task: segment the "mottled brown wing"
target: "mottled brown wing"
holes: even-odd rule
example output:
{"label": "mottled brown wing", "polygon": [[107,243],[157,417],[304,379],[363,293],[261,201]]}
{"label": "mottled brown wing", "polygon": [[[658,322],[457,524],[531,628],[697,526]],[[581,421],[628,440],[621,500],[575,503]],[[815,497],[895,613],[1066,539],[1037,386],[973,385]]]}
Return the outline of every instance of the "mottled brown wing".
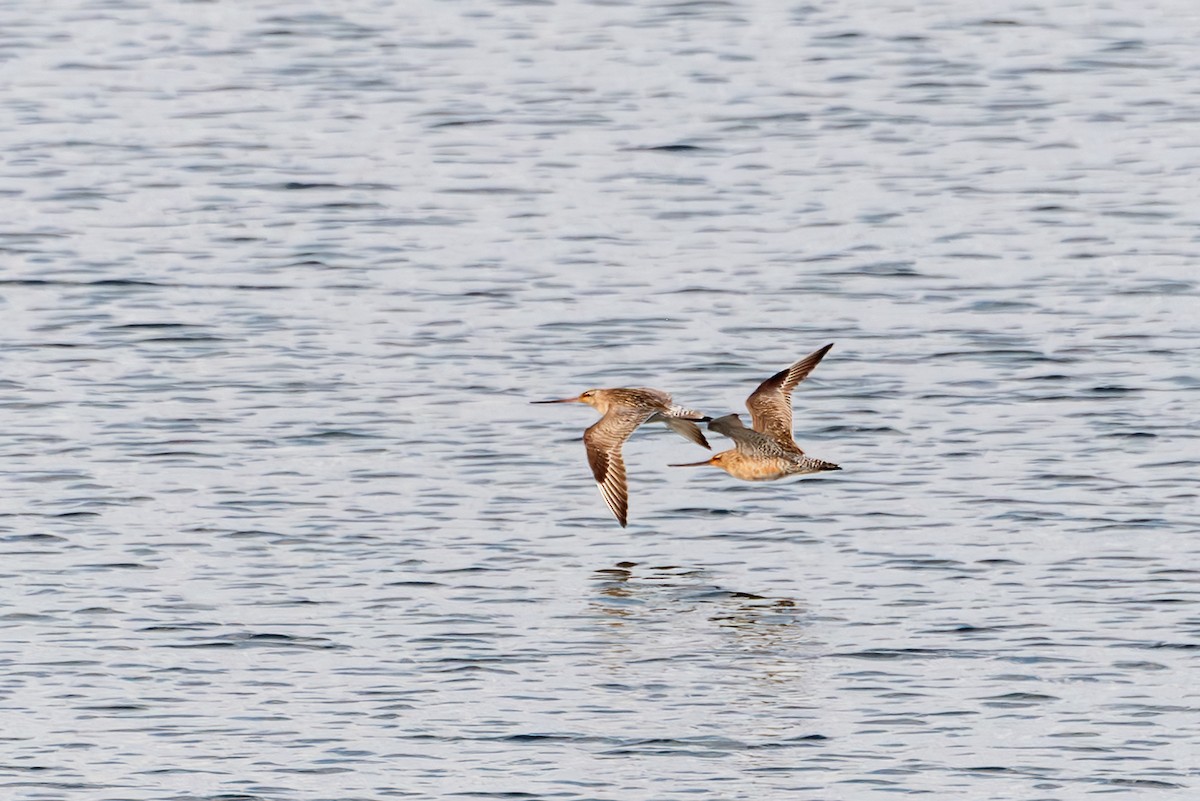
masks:
{"label": "mottled brown wing", "polygon": [[808,376],[834,344],[830,343],[764,381],[747,399],[746,405],[751,414],[753,429],[766,435],[779,442],[794,446],[791,394],[795,387]]}
{"label": "mottled brown wing", "polygon": [[709,424],[708,428],[733,440],[735,449],[740,452],[754,456],[759,456],[769,453],[775,453],[780,451],[779,447],[768,437],[759,432],[746,428],[737,414],[730,414],[722,417],[713,419]]}
{"label": "mottled brown wing", "polygon": [[602,495],[622,527],[627,526],[628,496],[625,467],[621,450],[624,442],[654,411],[618,408],[609,410],[600,420],[585,431],[584,440],[589,463]]}

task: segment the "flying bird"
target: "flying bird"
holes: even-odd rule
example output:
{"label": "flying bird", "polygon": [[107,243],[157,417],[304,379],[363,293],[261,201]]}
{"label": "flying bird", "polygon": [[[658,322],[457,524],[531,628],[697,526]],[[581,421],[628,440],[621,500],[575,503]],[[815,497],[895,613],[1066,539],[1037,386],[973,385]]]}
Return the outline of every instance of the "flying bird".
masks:
{"label": "flying bird", "polygon": [[704,462],[670,465],[674,467],[713,465],[740,479],[750,481],[767,481],[795,475],[842,469],[837,465],[808,456],[795,442],[793,434],[791,393],[798,384],[805,379],[832,347],[830,343],[767,379],[747,398],[746,405],[752,417],[752,428],[746,428],[737,413],[709,420],[708,428],[733,439],[734,448],[716,454]]}
{"label": "flying bird", "polygon": [[583,437],[589,463],[602,495],[623,528],[628,524],[628,495],[625,466],[622,453],[622,445],[638,427],[647,422],[662,422],[677,433],[706,448],[710,446],[695,421],[705,421],[711,419],[697,412],[675,405],[668,393],[652,388],[612,388],[588,390],[575,397],[556,400],[536,401],[532,403],[586,403],[601,413],[601,419],[586,430]]}

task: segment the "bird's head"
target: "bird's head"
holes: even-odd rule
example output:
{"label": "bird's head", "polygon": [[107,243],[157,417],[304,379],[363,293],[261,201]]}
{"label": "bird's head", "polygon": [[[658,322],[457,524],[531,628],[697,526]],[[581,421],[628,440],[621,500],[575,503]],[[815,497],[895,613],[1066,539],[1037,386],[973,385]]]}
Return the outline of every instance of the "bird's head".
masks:
{"label": "bird's head", "polygon": [[530,402],[537,404],[564,403],[583,403],[593,407],[598,408],[602,400],[602,391],[597,389],[589,389],[574,397],[552,400],[536,401]]}

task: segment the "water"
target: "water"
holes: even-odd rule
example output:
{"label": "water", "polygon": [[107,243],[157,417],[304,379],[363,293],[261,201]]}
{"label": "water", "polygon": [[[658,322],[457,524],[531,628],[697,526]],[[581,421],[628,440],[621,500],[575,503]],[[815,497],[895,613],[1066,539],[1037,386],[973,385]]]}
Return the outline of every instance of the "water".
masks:
{"label": "water", "polygon": [[[46,3],[0,8],[0,178],[1,454],[0,785],[10,799],[328,801],[398,798],[558,799],[858,799],[917,794],[963,799],[1192,798],[1198,777],[1197,344],[1200,340],[1196,16],[1191,1],[1002,4],[979,12],[959,3],[460,3]],[[686,441],[649,427],[628,443],[632,524],[621,531],[593,486],[578,439],[591,410],[526,404],[596,386],[655,385],[712,414],[737,410],[756,382],[830,340],[836,347],[796,394],[798,441],[844,472],[762,485],[664,465],[703,457]]]}

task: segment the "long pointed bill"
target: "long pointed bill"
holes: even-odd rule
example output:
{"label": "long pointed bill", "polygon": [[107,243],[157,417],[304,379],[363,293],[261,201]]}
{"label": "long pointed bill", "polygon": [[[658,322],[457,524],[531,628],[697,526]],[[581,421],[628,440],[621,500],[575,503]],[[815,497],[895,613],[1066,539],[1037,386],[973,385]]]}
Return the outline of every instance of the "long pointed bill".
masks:
{"label": "long pointed bill", "polygon": [[680,464],[673,464],[667,465],[673,467],[686,467],[703,466],[712,464],[712,460],[710,459],[701,462]]}
{"label": "long pointed bill", "polygon": [[548,404],[559,403],[582,402],[579,397],[568,398],[552,400],[531,401],[532,404]]}

